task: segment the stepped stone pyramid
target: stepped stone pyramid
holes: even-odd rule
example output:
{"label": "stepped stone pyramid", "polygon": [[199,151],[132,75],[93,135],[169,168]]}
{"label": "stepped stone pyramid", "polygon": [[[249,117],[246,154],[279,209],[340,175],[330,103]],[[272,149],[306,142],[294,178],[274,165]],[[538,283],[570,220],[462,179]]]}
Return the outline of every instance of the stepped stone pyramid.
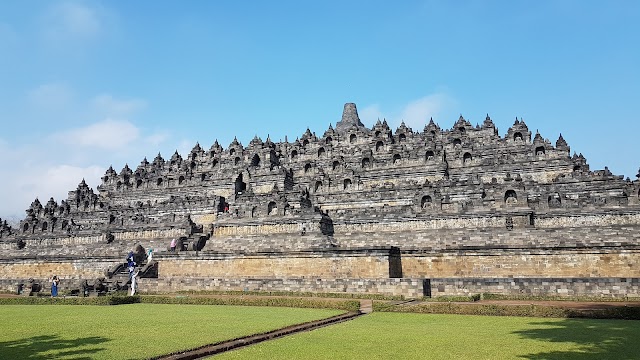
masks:
{"label": "stepped stone pyramid", "polygon": [[[95,191],[83,181],[64,200],[33,201],[17,229],[0,220],[0,286],[8,290],[27,278],[43,279],[54,273],[72,281],[97,278],[118,263],[136,245],[154,249],[158,267],[154,279],[143,279],[140,289],[152,291],[193,290],[273,290],[376,293],[412,296],[430,296],[494,292],[510,294],[616,296],[638,296],[640,271],[640,183],[612,174],[608,169],[592,171],[583,155],[573,153],[561,134],[554,143],[533,132],[520,118],[501,136],[488,114],[481,125],[474,126],[461,115],[451,129],[442,129],[431,119],[423,130],[415,131],[402,123],[394,132],[384,120],[369,128],[361,124],[355,104],[347,103],[340,121],[319,136],[309,129],[294,141],[275,142],[256,137],[245,147],[236,139],[224,149],[216,140],[207,151],[197,143],[186,156],[176,152],[166,161],[159,153],[150,163],[146,158],[134,169],[126,165],[118,172],[110,166]],[[172,239],[179,239],[177,252],[166,251]]]}

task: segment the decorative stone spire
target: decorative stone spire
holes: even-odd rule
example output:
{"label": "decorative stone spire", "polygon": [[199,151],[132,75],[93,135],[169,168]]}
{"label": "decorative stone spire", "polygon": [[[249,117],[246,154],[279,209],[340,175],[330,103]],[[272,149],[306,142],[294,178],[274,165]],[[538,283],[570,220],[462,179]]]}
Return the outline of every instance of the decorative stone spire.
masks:
{"label": "decorative stone spire", "polygon": [[538,131],[537,129],[534,139],[534,143],[538,144],[539,143],[544,143],[544,140]]}
{"label": "decorative stone spire", "polygon": [[121,171],[120,174],[120,176],[127,176],[132,174],[132,172],[130,168],[129,169],[128,164],[125,164],[125,165]]}
{"label": "decorative stone spire", "polygon": [[153,165],[157,167],[161,167],[163,166],[165,161],[164,160],[159,152],[157,156],[155,158],[153,162]]}
{"label": "decorative stone spire", "polygon": [[488,113],[487,114],[483,124],[483,127],[487,128],[488,127],[495,127],[494,123],[493,122]]}
{"label": "decorative stone spire", "polygon": [[360,128],[364,126],[360,120],[357,111],[356,104],[352,103],[345,103],[341,121],[336,124],[336,130],[341,133],[346,132],[349,128],[354,127]]}
{"label": "decorative stone spire", "polygon": [[566,148],[568,145],[564,138],[563,138],[562,134],[560,134],[558,139],[556,142],[556,148]]}

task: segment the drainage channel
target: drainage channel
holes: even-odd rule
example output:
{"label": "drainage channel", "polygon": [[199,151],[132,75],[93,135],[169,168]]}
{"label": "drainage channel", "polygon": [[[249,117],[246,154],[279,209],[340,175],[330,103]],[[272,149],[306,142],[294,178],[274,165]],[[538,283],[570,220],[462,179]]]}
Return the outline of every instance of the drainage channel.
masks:
{"label": "drainage channel", "polygon": [[365,314],[361,311],[347,313],[328,318],[310,322],[286,327],[261,334],[257,334],[203,346],[194,349],[152,358],[151,360],[184,360],[201,359],[213,355],[266,341],[301,332],[313,330],[322,327],[350,320]]}

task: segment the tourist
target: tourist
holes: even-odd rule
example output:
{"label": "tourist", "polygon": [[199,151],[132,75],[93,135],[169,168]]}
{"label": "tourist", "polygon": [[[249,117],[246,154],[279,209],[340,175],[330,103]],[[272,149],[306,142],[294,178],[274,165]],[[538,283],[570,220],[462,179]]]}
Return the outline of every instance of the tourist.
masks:
{"label": "tourist", "polygon": [[170,246],[171,252],[175,252],[177,241],[175,238],[173,239],[172,240]]}
{"label": "tourist", "polygon": [[152,261],[153,253],[153,249],[150,248],[148,251],[147,256],[147,263],[150,263]]}
{"label": "tourist", "polygon": [[131,250],[127,257],[127,263],[129,275],[129,279],[132,280],[132,277],[136,267],[136,264],[134,260],[134,254]]}
{"label": "tourist", "polygon": [[52,297],[56,297],[58,296],[58,292],[59,278],[55,275],[49,280],[51,284],[51,295]]}
{"label": "tourist", "polygon": [[85,279],[82,283],[83,298],[84,297],[88,297],[90,292],[90,287],[88,283],[88,280]]}
{"label": "tourist", "polygon": [[134,296],[136,292],[137,288],[137,278],[139,274],[139,269],[136,269],[131,278],[131,291],[130,296]]}

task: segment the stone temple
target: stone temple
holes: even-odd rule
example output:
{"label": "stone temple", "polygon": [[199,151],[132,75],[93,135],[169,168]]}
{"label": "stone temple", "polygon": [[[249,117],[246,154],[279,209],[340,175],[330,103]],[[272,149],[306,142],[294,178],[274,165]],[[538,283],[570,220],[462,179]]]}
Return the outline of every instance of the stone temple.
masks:
{"label": "stone temple", "polygon": [[[188,155],[173,154],[167,160],[159,154],[150,162],[145,158],[137,167],[109,168],[95,191],[83,181],[63,200],[33,201],[17,229],[0,220],[0,289],[14,291],[16,284],[32,279],[43,282],[54,274],[63,278],[62,287],[72,288],[82,280],[116,276],[125,255],[137,245],[154,249],[154,269],[141,278],[140,290],[154,292],[191,290],[284,291],[371,293],[412,297],[486,293],[573,296],[639,297],[640,282],[640,182],[613,175],[608,169],[592,171],[583,155],[572,154],[562,135],[553,144],[518,120],[501,136],[489,116],[478,126],[460,116],[451,129],[442,129],[432,121],[417,132],[403,124],[393,131],[384,120],[367,129],[360,121],[355,104],[347,103],[340,121],[319,137],[309,129],[296,141],[273,142],[255,137],[246,147],[235,140],[225,148],[216,141],[208,150],[196,144]],[[171,240],[177,239],[177,252],[167,251]]]}

